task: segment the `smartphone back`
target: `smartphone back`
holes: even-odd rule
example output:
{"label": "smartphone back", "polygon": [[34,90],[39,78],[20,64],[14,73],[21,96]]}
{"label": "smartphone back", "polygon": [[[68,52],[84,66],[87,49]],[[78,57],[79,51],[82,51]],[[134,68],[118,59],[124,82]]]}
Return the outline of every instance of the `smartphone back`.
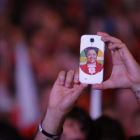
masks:
{"label": "smartphone back", "polygon": [[80,48],[80,53],[79,74],[79,79],[81,83],[93,84],[98,83],[102,83],[103,79],[104,62],[104,58],[105,44],[101,39],[101,36],[95,35],[84,35],[81,37]]}

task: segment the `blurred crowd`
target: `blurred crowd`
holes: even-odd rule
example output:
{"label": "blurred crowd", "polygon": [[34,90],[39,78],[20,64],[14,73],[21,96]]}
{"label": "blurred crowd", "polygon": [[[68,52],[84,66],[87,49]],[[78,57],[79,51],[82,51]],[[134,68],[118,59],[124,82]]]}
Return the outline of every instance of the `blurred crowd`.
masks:
{"label": "blurred crowd", "polygon": [[[107,32],[107,33],[120,39],[125,43],[136,60],[140,63],[140,57],[139,53],[140,49],[140,0],[62,0],[56,1],[52,0],[1,0],[0,3],[0,122],[5,122],[15,127],[24,139],[32,138],[38,126],[38,122],[42,119],[47,107],[47,102],[51,88],[58,74],[62,70],[67,71],[71,69],[75,70],[79,68],[79,56],[80,36],[84,34],[96,34],[97,31]],[[122,90],[109,90],[103,91],[102,108],[104,114],[119,121],[122,125],[126,133],[127,137],[140,133],[140,112],[138,104],[132,92],[126,88]],[[21,84],[27,83],[32,77],[33,84],[31,85],[36,94],[31,97],[24,97],[30,99],[36,96],[35,100],[36,107],[33,109],[37,111],[36,123],[26,130],[22,130],[19,125],[20,117],[19,113],[20,108],[18,99],[23,97],[20,98],[18,91],[22,91],[16,86],[21,82],[20,80],[19,76],[24,77],[25,81]],[[112,65],[110,52],[107,47],[105,52],[104,75],[104,80],[110,77]],[[90,90],[90,86],[81,97],[76,106],[82,106],[89,113]],[[21,66],[25,60],[29,65],[24,64],[21,69]],[[33,76],[26,76],[26,72]],[[26,102],[30,102],[30,100]]]}

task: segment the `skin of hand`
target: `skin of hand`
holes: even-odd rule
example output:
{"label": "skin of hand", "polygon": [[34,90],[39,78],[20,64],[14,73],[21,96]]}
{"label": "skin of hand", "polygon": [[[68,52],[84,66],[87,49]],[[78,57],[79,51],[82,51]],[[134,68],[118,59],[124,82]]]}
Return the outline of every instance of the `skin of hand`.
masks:
{"label": "skin of hand", "polygon": [[[44,118],[42,122],[42,126],[44,130],[51,134],[56,135],[57,135],[61,132],[67,113],[69,113],[74,106],[79,97],[82,94],[83,90],[89,85],[85,84],[79,83],[79,71],[77,70],[76,72],[72,70],[71,70],[68,72],[62,71],[60,72],[56,81],[57,82],[55,82],[50,94],[48,106],[47,111]],[[50,138],[46,136],[39,131],[38,131],[36,135],[34,140],[53,140],[53,138]],[[59,139],[58,137],[57,140]]]}
{"label": "skin of hand", "polygon": [[140,90],[140,67],[131,54],[124,43],[122,43],[122,41],[116,38],[110,36],[106,33],[101,32],[97,32],[97,35],[102,36],[101,39],[101,40],[105,42],[107,46],[111,51],[112,57],[113,66],[111,75],[109,79],[105,81],[101,84],[95,84],[91,87],[94,89],[100,89],[117,88],[130,88],[134,91],[138,89],[139,88]]}
{"label": "skin of hand", "polygon": [[54,109],[58,111],[63,115],[65,116],[74,106],[79,97],[82,94],[83,90],[89,85],[85,84],[79,83],[79,71],[77,70],[76,72],[72,70],[70,70],[70,71],[66,73],[65,71],[61,71],[59,74],[57,79],[54,85],[50,94],[50,97],[48,107],[50,109]]}

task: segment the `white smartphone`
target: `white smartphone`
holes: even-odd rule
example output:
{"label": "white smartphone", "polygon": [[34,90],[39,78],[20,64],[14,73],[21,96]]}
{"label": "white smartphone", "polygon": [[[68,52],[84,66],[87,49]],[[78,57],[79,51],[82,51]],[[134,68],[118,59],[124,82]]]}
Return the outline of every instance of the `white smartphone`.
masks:
{"label": "white smartphone", "polygon": [[82,37],[81,35],[80,49],[80,53],[79,74],[79,79],[81,83],[93,84],[98,83],[102,83],[103,79],[104,63],[104,59],[105,43],[101,40],[101,36],[95,35],[83,35]]}

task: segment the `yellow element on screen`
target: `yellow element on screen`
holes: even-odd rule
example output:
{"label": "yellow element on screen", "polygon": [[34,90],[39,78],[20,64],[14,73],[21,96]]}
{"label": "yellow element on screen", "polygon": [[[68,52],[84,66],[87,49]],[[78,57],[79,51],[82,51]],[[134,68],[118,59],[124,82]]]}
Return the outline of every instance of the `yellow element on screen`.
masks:
{"label": "yellow element on screen", "polygon": [[87,58],[85,57],[80,57],[80,62],[87,62]]}
{"label": "yellow element on screen", "polygon": [[103,57],[104,56],[103,52],[99,49],[98,53],[98,57]]}

